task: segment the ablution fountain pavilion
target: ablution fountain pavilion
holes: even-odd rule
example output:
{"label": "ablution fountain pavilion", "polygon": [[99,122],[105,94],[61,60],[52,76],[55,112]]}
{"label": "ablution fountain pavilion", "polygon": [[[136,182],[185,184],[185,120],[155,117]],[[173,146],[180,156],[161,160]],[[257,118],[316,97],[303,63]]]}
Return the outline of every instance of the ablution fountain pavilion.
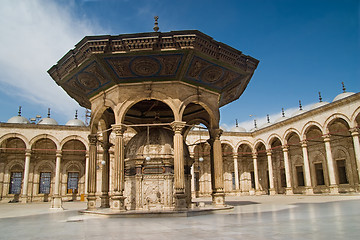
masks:
{"label": "ablution fountain pavilion", "polygon": [[[133,210],[144,211],[186,211],[191,209],[191,181],[190,168],[194,161],[184,140],[191,129],[196,125],[205,126],[209,134],[212,196],[212,207],[221,208],[225,206],[222,152],[220,138],[222,131],[219,126],[220,117],[219,108],[239,98],[248,84],[259,62],[258,60],[220,42],[215,41],[209,36],[197,30],[159,32],[156,18],[154,32],[131,34],[95,36],[86,36],[51,68],[48,72],[55,81],[60,86],[83,107],[91,109],[91,116],[89,142],[87,211],[97,211],[96,196],[97,183],[101,185],[101,209],[109,208],[114,212],[124,212]],[[97,149],[100,144],[103,150],[101,178],[97,177]],[[54,195],[52,206],[61,205],[61,197]],[[125,145],[124,136],[128,132],[133,133],[133,137]],[[114,158],[110,157],[109,149],[112,145],[114,149]],[[116,140],[111,144],[109,139],[112,132]]]}

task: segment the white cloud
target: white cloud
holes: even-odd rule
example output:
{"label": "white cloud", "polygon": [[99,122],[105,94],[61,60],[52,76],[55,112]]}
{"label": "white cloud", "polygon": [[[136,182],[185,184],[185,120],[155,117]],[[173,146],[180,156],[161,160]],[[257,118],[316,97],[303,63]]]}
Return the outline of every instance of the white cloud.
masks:
{"label": "white cloud", "polygon": [[78,106],[51,78],[46,71],[53,65],[69,50],[86,35],[94,34],[96,30],[90,22],[86,19],[76,19],[71,13],[71,5],[64,4],[60,5],[52,1],[39,0],[35,1],[6,0],[1,2],[0,15],[0,84],[8,88],[2,89],[5,94],[10,94],[8,91],[9,87],[13,89],[11,93],[34,103],[38,103],[47,107],[50,106],[64,114],[72,117],[74,111]]}

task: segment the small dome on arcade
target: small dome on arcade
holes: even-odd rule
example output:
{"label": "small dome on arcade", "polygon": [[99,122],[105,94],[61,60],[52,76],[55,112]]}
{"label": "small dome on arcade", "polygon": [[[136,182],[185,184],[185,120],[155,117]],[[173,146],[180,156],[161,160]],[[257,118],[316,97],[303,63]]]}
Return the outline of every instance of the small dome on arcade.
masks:
{"label": "small dome on arcade", "polygon": [[277,123],[285,120],[289,118],[285,116],[284,108],[282,108],[282,116],[274,121],[276,122],[274,123]]}
{"label": "small dome on arcade", "polygon": [[305,112],[305,110],[303,110],[301,102],[301,100],[299,100],[299,110],[298,110],[292,114],[292,117],[294,117],[301,114]]}
{"label": "small dome on arcade", "polygon": [[350,92],[346,92],[346,89],[344,85],[344,82],[342,82],[343,91],[344,92],[336,96],[333,100],[333,102],[343,99],[352,95],[356,93]]}
{"label": "small dome on arcade", "polygon": [[58,125],[57,121],[54,119],[50,118],[50,108],[48,108],[48,117],[44,118],[43,118],[37,123],[40,125]]}
{"label": "small dome on arcade", "polygon": [[254,131],[258,130],[256,119],[254,119],[254,128],[250,129],[250,132],[254,132]]}
{"label": "small dome on arcade", "polygon": [[229,131],[236,132],[246,132],[246,129],[242,127],[238,126],[238,121],[236,118],[236,123],[235,127],[231,128],[231,130]]}
{"label": "small dome on arcade", "polygon": [[240,126],[236,126],[230,129],[232,130],[230,131],[235,132],[246,132],[246,129]]}
{"label": "small dome on arcade", "polygon": [[78,116],[77,111],[78,113],[77,109],[75,113],[75,118],[68,121],[65,125],[68,126],[77,126],[82,127],[86,126],[84,122],[78,119]]}
{"label": "small dome on arcade", "polygon": [[318,92],[319,96],[319,102],[314,104],[311,106],[311,110],[314,109],[321,107],[330,103],[326,102],[324,102],[322,101],[321,92]]}
{"label": "small dome on arcade", "polygon": [[268,113],[267,115],[267,122],[262,125],[261,128],[264,128],[269,126],[273,124],[270,123],[270,118]]}
{"label": "small dome on arcade", "polygon": [[11,118],[6,122],[9,123],[24,124],[26,124],[30,123],[30,121],[24,117],[21,116],[21,106],[19,106],[19,108],[18,115]]}

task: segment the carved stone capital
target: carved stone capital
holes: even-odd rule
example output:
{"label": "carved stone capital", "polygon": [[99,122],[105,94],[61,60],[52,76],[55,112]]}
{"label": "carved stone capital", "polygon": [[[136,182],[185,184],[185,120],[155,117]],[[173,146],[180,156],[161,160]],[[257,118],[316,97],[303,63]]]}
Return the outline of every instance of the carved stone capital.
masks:
{"label": "carved stone capital", "polygon": [[289,146],[287,145],[283,145],[282,148],[283,152],[288,152],[289,148]]}
{"label": "carved stone capital", "polygon": [[126,126],[119,124],[113,124],[112,126],[111,124],[113,132],[117,135],[115,136],[123,136],[123,135],[127,128]]}
{"label": "carved stone capital", "polygon": [[171,126],[175,134],[181,134],[183,129],[184,128],[186,123],[184,122],[175,121],[171,123]]}
{"label": "carved stone capital", "polygon": [[324,135],[323,134],[323,138],[324,142],[330,142],[331,138],[330,140],[331,135],[329,133]]}
{"label": "carved stone capital", "polygon": [[98,139],[98,138],[96,134],[89,134],[88,137],[88,139],[91,145],[95,145],[97,143]]}
{"label": "carved stone capital", "polygon": [[301,143],[301,147],[304,148],[308,147],[307,146],[307,142],[309,141],[306,140],[304,140],[299,143]]}
{"label": "carved stone capital", "polygon": [[358,127],[354,127],[356,128],[352,128],[348,130],[350,131],[352,136],[359,136],[360,132],[359,134],[359,128]]}
{"label": "carved stone capital", "polygon": [[222,136],[223,130],[219,128],[217,129],[212,129],[210,132],[211,138],[213,138],[215,140],[220,140],[221,134]]}
{"label": "carved stone capital", "polygon": [[30,157],[32,152],[31,149],[26,149],[25,152],[25,156],[26,156]]}
{"label": "carved stone capital", "polygon": [[103,151],[107,151],[114,145],[112,143],[108,142],[100,142],[101,147],[105,150]]}
{"label": "carved stone capital", "polygon": [[60,157],[61,159],[62,155],[62,151],[61,150],[57,150],[56,153],[56,157]]}
{"label": "carved stone capital", "polygon": [[266,152],[267,156],[271,156],[272,154],[272,150],[271,149],[267,149]]}
{"label": "carved stone capital", "polygon": [[257,153],[253,153],[252,156],[253,159],[257,159],[258,154]]}

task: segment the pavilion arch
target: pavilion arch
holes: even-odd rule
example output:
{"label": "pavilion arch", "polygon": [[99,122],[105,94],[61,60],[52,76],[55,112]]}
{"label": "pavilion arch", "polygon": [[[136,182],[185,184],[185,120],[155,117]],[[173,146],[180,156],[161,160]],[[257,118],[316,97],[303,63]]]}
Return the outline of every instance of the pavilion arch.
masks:
{"label": "pavilion arch", "polygon": [[50,140],[55,144],[56,150],[60,150],[60,141],[59,143],[58,139],[51,135],[47,134],[41,134],[36,136],[30,140],[30,144],[31,148],[32,148],[34,144],[38,141],[42,139],[48,139]]}
{"label": "pavilion arch", "polygon": [[340,113],[336,113],[327,118],[324,124],[323,129],[327,131],[328,133],[329,131],[329,126],[334,122],[340,119],[346,122],[348,126],[348,128],[351,128],[351,122],[349,118],[345,115]]}
{"label": "pavilion arch", "polygon": [[320,129],[321,132],[324,133],[324,130],[322,126],[318,122],[312,121],[310,121],[306,123],[302,129],[301,134],[301,138],[300,138],[301,140],[306,139],[306,135],[310,128],[314,127],[314,126]]}
{"label": "pavilion arch", "polygon": [[284,145],[284,141],[282,139],[278,134],[274,133],[275,134],[272,134],[268,137],[267,142],[267,148],[270,149],[273,141],[275,140],[273,139],[278,139],[280,141],[281,145]]}
{"label": "pavilion arch", "polygon": [[358,107],[354,112],[351,117],[351,125],[352,123],[351,127],[356,128],[356,127],[360,127],[360,107]]}
{"label": "pavilion arch", "polygon": [[116,124],[117,117],[116,115],[113,107],[109,107],[104,105],[99,108],[95,110],[92,110],[91,118],[90,129],[91,127],[90,132],[92,134],[96,134],[98,130],[98,126],[99,122],[103,117],[105,113],[108,109],[112,109],[110,110],[114,113],[115,121]]}
{"label": "pavilion arch", "polygon": [[30,147],[30,143],[26,137],[21,134],[17,133],[10,133],[6,134],[2,136],[1,135],[0,141],[0,145],[1,147],[4,142],[5,141],[11,138],[18,138],[22,140],[24,142],[26,149],[29,149]]}
{"label": "pavilion arch", "polygon": [[199,105],[204,108],[207,113],[208,113],[210,122],[208,123],[210,128],[211,126],[212,128],[217,127],[219,126],[217,126],[220,119],[220,113],[217,107],[211,105],[211,104],[204,101],[199,101],[198,96],[196,95],[192,95],[184,100],[181,105],[180,108],[179,114],[183,119],[183,115],[185,110],[190,103],[198,104]]}
{"label": "pavilion arch", "polygon": [[167,105],[171,110],[175,121],[181,121],[181,120],[178,113],[179,112],[178,107],[172,102],[174,101],[169,100],[167,94],[166,96],[165,93],[163,98],[151,96],[151,99],[147,96],[134,96],[119,104],[116,108],[116,113],[115,111],[116,119],[116,124],[119,124],[124,123],[126,114],[127,114],[130,109],[135,105],[140,102],[149,100],[153,100],[161,102]]}
{"label": "pavilion arch", "polygon": [[73,140],[77,140],[81,142],[84,146],[87,151],[88,151],[88,143],[85,139],[80,136],[76,135],[73,135],[69,136],[63,139],[60,144],[60,148],[63,149],[64,145],[69,141]]}
{"label": "pavilion arch", "polygon": [[184,133],[184,137],[186,140],[186,137],[188,134],[196,124],[200,124],[198,123],[205,125],[208,130],[209,128],[209,123],[207,123],[204,119],[198,118],[192,120],[188,122],[187,121],[187,125],[193,125],[193,127],[190,127],[186,128],[185,132]]}
{"label": "pavilion arch", "polygon": [[300,139],[301,134],[297,129],[293,128],[288,128],[290,129],[287,129],[283,135],[284,143],[284,144],[288,144],[288,140],[289,138],[292,134],[296,134],[299,138]]}

